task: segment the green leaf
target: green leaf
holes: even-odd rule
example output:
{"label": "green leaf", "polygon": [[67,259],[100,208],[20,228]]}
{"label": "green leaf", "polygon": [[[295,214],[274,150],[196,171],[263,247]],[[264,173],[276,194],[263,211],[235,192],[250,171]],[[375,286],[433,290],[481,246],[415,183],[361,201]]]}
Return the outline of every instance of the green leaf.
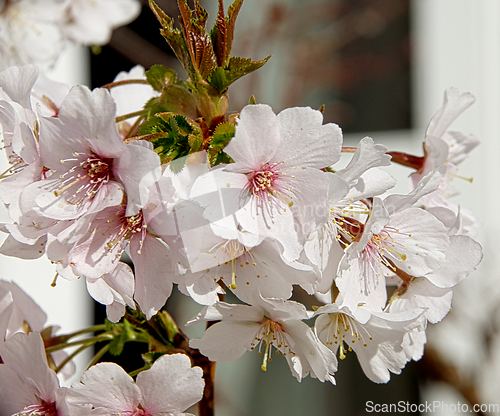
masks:
{"label": "green leaf", "polygon": [[215,129],[210,142],[207,152],[208,158],[212,167],[221,163],[233,163],[232,159],[227,154],[223,152],[223,150],[235,135],[235,125],[230,123],[221,123]]}
{"label": "green leaf", "polygon": [[223,68],[217,67],[214,70],[207,80],[213,86],[221,93],[225,92],[229,85],[238,79],[260,68],[269,60],[271,56],[269,56],[264,59],[257,61],[252,61],[248,58],[231,57],[227,66]]}
{"label": "green leaf", "polygon": [[209,149],[213,149],[215,151],[219,151],[223,149],[231,140],[235,134],[235,125],[228,123],[220,123],[216,128],[211,139]]}
{"label": "green leaf", "polygon": [[149,0],[150,7],[162,26],[162,28],[160,32],[170,46],[190,77],[196,74],[192,63],[186,42],[181,31],[174,27],[174,20],[163,12],[156,4],[153,0]]}
{"label": "green leaf", "polygon": [[173,85],[164,89],[159,100],[163,112],[170,112],[177,113],[194,120],[198,117],[198,113],[195,100],[191,92],[185,87],[178,85]]}
{"label": "green leaf", "polygon": [[176,73],[171,69],[162,65],[153,65],[146,73],[147,80],[152,87],[157,91],[161,92],[165,88],[173,84],[176,80]]}
{"label": "green leaf", "polygon": [[119,333],[113,339],[109,344],[109,351],[112,355],[116,356],[120,355],[123,351],[124,346],[126,342],[135,340],[136,338],[132,325],[125,319],[123,319],[123,323],[120,325],[116,325],[115,328],[119,329]]}

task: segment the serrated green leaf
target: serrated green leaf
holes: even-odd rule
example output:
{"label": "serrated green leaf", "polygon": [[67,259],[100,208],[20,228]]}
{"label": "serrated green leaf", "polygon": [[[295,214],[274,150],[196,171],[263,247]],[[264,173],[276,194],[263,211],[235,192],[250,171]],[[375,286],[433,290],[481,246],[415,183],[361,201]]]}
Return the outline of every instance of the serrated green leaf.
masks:
{"label": "serrated green leaf", "polygon": [[233,161],[231,157],[222,151],[219,152],[214,154],[212,154],[208,153],[208,156],[210,164],[213,167],[219,164],[226,164],[233,163]]}
{"label": "serrated green leaf", "polygon": [[227,66],[222,69],[219,67],[214,70],[208,79],[208,82],[213,86],[221,93],[225,92],[229,85],[230,85],[238,79],[260,68],[269,60],[271,56],[269,56],[264,59],[259,61],[252,61],[248,58],[231,57]]}
{"label": "serrated green leaf", "polygon": [[235,134],[235,125],[228,123],[220,123],[216,128],[213,134],[210,142],[209,149],[212,149],[217,152],[225,148],[227,144],[231,141]]}
{"label": "serrated green leaf", "polygon": [[153,0],[149,0],[150,7],[162,26],[160,32],[170,46],[181,63],[184,67],[186,71],[190,76],[195,74],[194,68],[191,62],[190,56],[186,42],[181,31],[174,27],[174,20],[163,12],[156,4]]}
{"label": "serrated green leaf", "polygon": [[153,65],[146,73],[147,80],[152,87],[157,91],[161,92],[165,88],[173,84],[176,80],[176,73],[171,69],[162,65]]}
{"label": "serrated green leaf", "polygon": [[190,153],[194,153],[202,150],[203,142],[203,137],[201,133],[201,131],[196,131],[196,132],[189,135],[188,137],[188,141],[190,149]]}
{"label": "serrated green leaf", "polygon": [[149,135],[155,133],[164,132],[168,133],[170,129],[167,123],[159,117],[153,115],[150,119],[142,123],[139,129],[139,135]]}

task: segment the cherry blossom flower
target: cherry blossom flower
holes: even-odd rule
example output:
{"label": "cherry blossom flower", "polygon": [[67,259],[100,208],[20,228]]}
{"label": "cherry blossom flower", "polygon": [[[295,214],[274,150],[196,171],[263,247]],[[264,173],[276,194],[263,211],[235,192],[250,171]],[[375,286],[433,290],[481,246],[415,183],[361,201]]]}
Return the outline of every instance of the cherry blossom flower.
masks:
{"label": "cherry blossom flower", "polygon": [[61,28],[65,37],[83,45],[102,45],[107,44],[110,40],[113,29],[127,24],[134,20],[139,14],[141,10],[141,5],[139,1],[135,0],[73,0],[68,2],[64,17],[61,22]]}
{"label": "cherry blossom flower", "polygon": [[228,288],[243,301],[248,302],[260,294],[264,297],[271,297],[287,299],[292,295],[292,285],[297,284],[312,294],[317,277],[310,267],[295,263],[286,262],[280,255],[278,244],[274,241],[251,233],[238,230],[233,217],[227,217],[214,223],[184,231],[181,235],[190,265],[190,270],[185,274],[179,277],[179,287],[183,292],[192,296],[194,300],[204,304],[213,304],[217,299],[216,294],[221,292],[219,285],[215,282],[222,280]]}
{"label": "cherry blossom flower", "polygon": [[84,373],[80,383],[74,384],[67,394],[67,401],[70,415],[107,415],[111,416],[128,415],[145,416],[186,415],[185,410],[200,400],[203,396],[204,382],[202,378],[202,369],[198,367],[191,367],[190,358],[183,354],[166,354],[157,359],[149,370],[139,373],[135,381],[120,367],[113,363],[101,363],[92,367]]}
{"label": "cherry blossom flower", "polygon": [[237,305],[220,302],[210,307],[205,308],[196,318],[188,323],[206,320],[221,320],[208,328],[201,339],[194,339],[190,340],[190,346],[199,350],[213,361],[231,361],[237,359],[249,350],[259,349],[259,355],[264,347],[263,359],[261,368],[266,371],[270,361],[273,347],[286,358],[292,373],[298,381],[309,374],[323,382],[327,380],[335,384],[333,376],[336,370],[337,361],[333,353],[320,342],[307,324],[302,321],[311,317],[303,305],[293,301],[286,301],[279,299],[265,299],[254,299],[253,305]]}
{"label": "cherry blossom flower", "polygon": [[67,390],[59,387],[59,383],[55,372],[48,367],[43,341],[39,333],[33,331],[29,334],[17,333],[0,346],[0,355],[3,362],[0,366],[0,400],[2,404],[1,415],[25,415],[68,416],[68,414],[64,398]]}
{"label": "cherry blossom flower", "polygon": [[236,216],[242,228],[253,233],[274,238],[283,245],[285,259],[292,261],[298,258],[306,236],[318,226],[323,224],[328,218],[327,204],[329,183],[327,176],[321,169],[333,165],[340,157],[342,135],[339,127],[334,124],[322,124],[323,118],[321,113],[310,108],[290,108],[276,115],[268,105],[249,105],[242,110],[239,117],[235,136],[224,150],[236,162],[214,170],[208,175],[199,180],[197,195],[204,195],[207,191],[207,183],[215,183],[216,188],[222,190],[223,199],[225,190],[234,189],[238,195],[235,202],[233,194],[223,200],[223,204],[230,208],[221,217],[208,219],[214,221],[238,211]]}
{"label": "cherry blossom flower", "polygon": [[57,0],[5,0],[0,5],[0,69],[4,69],[9,66],[35,63],[47,67],[51,66],[57,59],[63,46],[63,37],[58,24],[64,13],[65,3]]}
{"label": "cherry blossom flower", "polygon": [[413,204],[424,194],[434,189],[440,174],[430,172],[418,189],[407,195],[394,195],[387,197],[384,202],[378,198],[374,198],[367,224],[356,224],[344,233],[349,242],[339,268],[341,274],[335,279],[340,292],[339,302],[353,310],[360,304],[367,304],[375,311],[380,311],[385,307],[387,299],[386,278],[398,273],[411,276],[422,276],[438,268],[444,262],[449,245],[449,238],[445,226],[431,214],[419,208],[414,208]]}
{"label": "cherry blossom flower", "polygon": [[108,206],[121,204],[123,196],[123,187],[127,194],[127,215],[136,215],[147,200],[148,188],[154,180],[146,184],[143,179],[160,166],[159,157],[152,151],[150,146],[139,142],[124,144],[117,130],[115,122],[115,104],[108,91],[101,89],[91,91],[84,87],[74,87],[63,101],[57,118],[41,118],[42,144],[40,151],[43,163],[51,171],[51,175],[45,180],[37,182],[26,190],[39,207],[40,213],[47,217],[60,220],[76,218],[84,214],[98,211]]}
{"label": "cherry blossom flower", "polygon": [[329,220],[320,228],[312,233],[304,246],[304,250],[307,257],[316,268],[321,279],[316,286],[316,290],[321,293],[325,293],[331,288],[340,261],[344,253],[342,234],[346,227],[356,227],[360,222],[365,222],[369,210],[367,206],[362,200],[378,196],[393,186],[396,181],[389,175],[377,167],[390,165],[390,156],[386,155],[387,150],[385,146],[375,144],[371,138],[366,137],[360,141],[356,151],[348,165],[334,174],[329,172],[330,185],[329,202]]}
{"label": "cherry blossom flower", "polygon": [[334,352],[339,351],[339,358],[344,359],[347,351],[355,351],[362,368],[368,378],[377,383],[387,383],[390,378],[390,372],[400,374],[407,361],[406,355],[402,346],[404,336],[414,327],[418,326],[418,318],[422,313],[423,309],[414,309],[400,313],[371,312],[368,308],[357,308],[354,314],[348,307],[340,307],[336,304],[329,304],[319,308],[314,314],[318,316],[315,323],[315,330],[320,340]]}

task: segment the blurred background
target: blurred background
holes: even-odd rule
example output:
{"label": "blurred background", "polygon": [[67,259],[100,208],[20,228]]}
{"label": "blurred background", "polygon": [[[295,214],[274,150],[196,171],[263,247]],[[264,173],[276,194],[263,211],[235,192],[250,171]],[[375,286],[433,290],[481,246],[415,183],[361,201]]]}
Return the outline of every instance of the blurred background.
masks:
{"label": "blurred background", "polygon": [[[427,123],[442,104],[445,89],[452,85],[476,95],[477,101],[451,128],[477,135],[483,143],[462,166],[461,175],[474,178],[474,184],[457,179],[461,195],[456,199],[463,207],[473,211],[480,223],[477,239],[483,245],[484,259],[479,268],[456,288],[453,309],[443,322],[428,330],[428,344],[424,358],[416,363],[409,363],[401,375],[393,377],[387,385],[372,384],[360,370],[355,354],[350,354],[339,365],[336,387],[307,378],[300,384],[292,377],[284,360],[274,360],[266,373],[261,371],[259,356],[248,353],[237,362],[218,364],[216,378],[217,416],[282,415],[366,415],[366,401],[383,404],[437,402],[436,414],[451,415],[458,413],[452,406],[459,403],[499,404],[500,380],[500,279],[498,256],[500,225],[495,219],[499,207],[500,95],[500,1],[489,0],[246,0],[240,12],[232,55],[262,59],[271,54],[272,58],[263,68],[235,83],[230,89],[230,112],[238,113],[253,93],[258,102],[270,104],[276,112],[291,106],[325,107],[325,121],[339,124],[345,133],[345,145],[354,146],[366,135],[394,150],[410,152],[420,156]],[[115,31],[109,45],[90,49],[75,48],[66,55],[52,73],[52,78],[72,84],[83,83],[95,88],[111,82],[117,74],[139,64],[147,68],[156,63],[175,68],[182,79],[185,74],[159,32],[159,24],[144,2],[142,14],[136,21]],[[65,332],[83,327],[93,320],[92,305],[81,282],[58,281],[56,288],[49,287],[55,272],[46,259],[28,262],[2,257],[0,261],[1,278],[14,279],[48,311],[50,323],[62,325]],[[182,296],[173,296],[167,306],[182,324],[201,308],[184,302]],[[409,170],[396,166],[391,172],[400,181],[396,191],[405,193]],[[178,16],[176,0],[157,0],[157,4],[170,16]],[[210,28],[217,9],[217,0],[199,0],[212,17]],[[202,327],[188,330],[189,335],[199,336],[204,331]],[[102,322],[103,309],[95,310],[97,322]],[[125,364],[135,368],[133,363],[124,357]]]}

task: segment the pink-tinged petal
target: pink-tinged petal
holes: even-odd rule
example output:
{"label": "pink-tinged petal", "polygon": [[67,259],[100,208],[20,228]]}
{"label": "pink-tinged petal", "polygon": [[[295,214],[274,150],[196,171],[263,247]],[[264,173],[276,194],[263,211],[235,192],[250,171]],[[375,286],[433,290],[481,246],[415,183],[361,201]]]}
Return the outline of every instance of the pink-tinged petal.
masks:
{"label": "pink-tinged petal", "polygon": [[377,168],[372,168],[361,176],[355,186],[351,188],[344,201],[358,201],[375,196],[381,195],[382,194],[395,186],[397,181],[388,173],[381,169]]}
{"label": "pink-tinged petal", "polygon": [[48,403],[55,403],[55,392],[59,387],[59,383],[56,374],[48,367],[42,338],[38,332],[32,332],[29,334],[19,333],[15,334],[2,345],[0,345],[0,355],[5,365],[13,369],[22,381],[28,386],[43,400]]}
{"label": "pink-tinged petal", "polygon": [[[42,72],[35,83],[31,92],[31,98],[33,102],[33,107],[36,108],[40,115],[46,117],[53,117],[58,115],[58,110],[69,91],[70,87],[66,84],[49,79]],[[50,101],[50,104],[47,100],[47,97]],[[55,104],[56,108],[53,108]]]}
{"label": "pink-tinged petal", "polygon": [[22,381],[16,373],[9,366],[0,364],[0,402],[2,405],[0,411],[0,416],[10,416],[23,410],[27,406],[40,404],[39,403],[32,389]]}
{"label": "pink-tinged petal", "polygon": [[156,152],[140,144],[132,142],[126,146],[120,156],[113,161],[113,174],[122,182],[127,194],[127,207],[126,216],[136,215],[143,206],[145,206],[149,195],[149,189],[153,184],[161,176],[160,169],[160,159]]}
{"label": "pink-tinged petal", "polygon": [[14,305],[12,295],[9,290],[0,284],[0,344],[3,343],[6,333],[9,322],[13,311]]}
{"label": "pink-tinged petal", "polygon": [[112,322],[118,322],[125,313],[125,305],[135,309],[135,304],[133,300],[134,290],[134,277],[133,273],[128,265],[124,263],[118,263],[115,269],[111,272],[102,276],[101,278],[93,279],[87,279],[87,288],[91,296],[97,301],[107,306],[107,312],[108,319]]}
{"label": "pink-tinged petal", "polygon": [[447,315],[451,308],[451,304],[453,296],[453,291],[449,288],[439,288],[425,278],[418,278],[413,279],[406,292],[401,296],[391,301],[389,308],[391,312],[399,312],[406,311],[417,308],[424,308],[423,316],[430,322],[434,324],[442,320]]}
{"label": "pink-tinged petal", "polygon": [[250,199],[251,195],[247,188],[249,181],[246,175],[227,171],[219,168],[199,177],[194,183],[191,191],[190,198],[196,203],[205,208],[203,215],[206,219],[212,222],[218,221],[234,213],[246,205]]}
{"label": "pink-tinged petal", "polygon": [[384,146],[379,144],[375,144],[373,140],[369,137],[365,137],[360,142],[349,164],[343,169],[337,171],[336,174],[353,186],[363,174],[372,168],[391,165],[391,156],[386,154],[388,149]]}
{"label": "pink-tinged petal", "polygon": [[0,195],[2,200],[8,207],[9,216],[12,221],[16,223],[20,223],[23,212],[20,206],[20,195],[27,186],[40,179],[42,168],[41,164],[38,162],[27,166],[23,170],[18,173],[4,179],[0,183]]}
{"label": "pink-tinged petal", "polygon": [[112,181],[102,185],[94,198],[85,198],[81,204],[76,204],[63,193],[59,195],[55,195],[54,191],[60,188],[59,180],[52,180],[50,179],[39,181],[28,187],[29,191],[24,192],[33,192],[35,199],[35,203],[39,206],[38,210],[42,216],[59,220],[67,220],[74,219],[83,215],[104,210],[106,207],[119,205],[122,201],[124,196],[123,189],[118,182]]}
{"label": "pink-tinged petal", "polygon": [[482,249],[481,245],[468,236],[458,235],[454,236],[450,236],[450,245],[446,253],[446,258],[440,268],[425,275],[426,278],[439,288],[450,288],[456,285],[474,270],[478,266],[482,259]]}
{"label": "pink-tinged petal", "polygon": [[51,169],[64,171],[66,165],[70,165],[67,159],[73,159],[75,153],[88,153],[91,149],[89,143],[81,138],[75,128],[71,124],[67,125],[62,122],[59,118],[40,118],[40,142],[41,146],[40,151],[43,165]]}
{"label": "pink-tinged petal", "polygon": [[235,136],[224,150],[236,163],[230,167],[231,171],[236,172],[245,173],[254,168],[258,168],[271,160],[281,142],[280,132],[276,116],[270,106],[262,104],[244,106],[241,112],[237,123]]}
{"label": "pink-tinged petal", "polygon": [[176,266],[172,264],[171,260],[168,255],[169,251],[167,247],[159,240],[147,233],[143,241],[138,237],[130,239],[130,255],[134,263],[135,273],[135,299],[148,319],[157,313],[165,304],[172,291],[172,284]]}
{"label": "pink-tinged petal", "polygon": [[286,109],[281,112],[277,115],[277,119],[281,141],[279,147],[273,157],[272,162],[284,162],[286,166],[292,167],[296,167],[300,166],[321,169],[332,165],[337,162],[340,158],[342,143],[342,132],[338,125],[331,123],[323,125],[323,116],[321,112],[307,107],[295,107]]}
{"label": "pink-tinged petal", "polygon": [[452,87],[445,91],[444,103],[440,110],[436,113],[429,124],[426,132],[426,136],[430,136],[441,137],[459,115],[468,108],[475,102],[475,97],[469,93],[460,94],[458,88]]}
{"label": "pink-tinged petal", "polygon": [[299,230],[299,235],[306,236],[316,229],[324,224],[329,219],[329,209],[328,202],[330,183],[329,175],[320,170],[309,168],[292,168],[287,174],[282,176],[279,181],[279,187],[289,190],[287,195],[293,204],[290,208],[294,214],[295,220],[294,227]]}
{"label": "pink-tinged petal", "polygon": [[[302,363],[302,372],[301,376],[304,377],[310,372],[311,377],[316,378],[323,382],[328,381],[335,385],[335,380],[332,375],[337,371],[337,360],[335,354],[328,348],[320,342],[318,338],[313,332],[307,324],[301,321],[288,321],[284,323],[285,331],[292,337],[295,342],[296,353],[303,358]],[[307,366],[304,365],[307,361]]]}
{"label": "pink-tinged petal", "polygon": [[134,414],[140,404],[141,394],[139,389],[135,384],[133,379],[119,366],[113,363],[99,363],[87,370],[83,375],[80,383],[74,384],[67,394],[66,399],[71,414],[79,408],[87,406],[89,411],[93,407],[96,409],[86,414],[105,415]]}
{"label": "pink-tinged petal", "polygon": [[26,108],[31,108],[30,95],[31,90],[35,82],[39,75],[39,69],[34,65],[25,65],[20,67],[12,66],[1,72],[0,73],[0,87],[11,99]]}
{"label": "pink-tinged petal", "polygon": [[38,239],[35,244],[32,245],[20,243],[11,236],[8,236],[0,248],[0,254],[27,260],[35,259],[39,258],[43,255],[45,250],[46,236],[43,236]]}
{"label": "pink-tinged petal", "polygon": [[191,361],[188,356],[182,354],[162,355],[158,360],[156,360],[151,369],[140,373],[137,377],[136,383],[140,390],[142,395],[142,406],[146,412],[152,415],[156,415],[165,412],[175,413],[184,411],[202,399],[204,387],[203,372],[200,367],[191,368]]}
{"label": "pink-tinged petal", "polygon": [[[13,305],[13,309],[6,335],[8,337],[17,332],[22,331],[26,321],[30,327],[31,330],[41,332],[44,328],[47,316],[41,308],[34,302],[32,298],[25,293],[18,285],[13,282],[1,281],[0,286],[10,291],[14,302]],[[0,338],[6,333],[0,333]]]}
{"label": "pink-tinged petal", "polygon": [[395,230],[391,235],[396,245],[395,254],[387,252],[386,256],[392,259],[395,265],[412,276],[422,276],[433,271],[441,266],[445,259],[449,244],[449,239],[445,226],[431,214],[420,208],[412,208],[398,212],[391,216],[389,226]]}
{"label": "pink-tinged petal", "polygon": [[246,351],[251,349],[251,345],[261,327],[260,322],[254,322],[246,321],[223,321],[215,324],[208,328],[201,339],[192,339],[189,344],[191,348],[195,348],[200,350],[202,354],[207,356],[210,360],[226,362],[235,360],[242,356]]}
{"label": "pink-tinged petal", "polygon": [[396,194],[388,196],[384,201],[385,206],[390,213],[401,211],[413,206],[420,198],[436,190],[439,186],[443,174],[438,170],[430,172],[419,181],[418,184],[413,191],[406,195],[402,195]]}
{"label": "pink-tinged petal", "polygon": [[77,86],[72,88],[64,100],[61,106],[58,117],[65,124],[75,130],[78,135],[86,139],[95,153],[102,157],[110,158],[114,158],[123,150],[124,146],[122,139],[118,133],[115,121],[116,107],[114,102],[109,92],[104,89],[97,89],[90,91],[86,86]]}
{"label": "pink-tinged petal", "polygon": [[373,310],[381,310],[385,307],[387,299],[387,294],[385,278],[385,274],[388,270],[378,259],[372,259],[363,253],[357,258],[348,263],[343,259],[341,266],[343,270],[340,276],[334,280],[340,292],[338,302],[342,302],[342,307],[347,307],[352,310],[355,310],[359,304],[366,304]]}

